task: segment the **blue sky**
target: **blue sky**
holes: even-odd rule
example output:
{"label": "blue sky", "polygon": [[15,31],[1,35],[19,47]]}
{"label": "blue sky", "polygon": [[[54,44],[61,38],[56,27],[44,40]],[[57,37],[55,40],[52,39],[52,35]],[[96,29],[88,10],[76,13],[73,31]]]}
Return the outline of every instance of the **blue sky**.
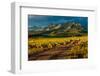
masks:
{"label": "blue sky", "polygon": [[64,23],[69,22],[74,22],[79,23],[83,26],[88,26],[88,17],[84,17],[72,16],[53,16],[39,15],[28,15],[28,27],[37,26],[44,26],[44,27],[49,25],[52,24]]}

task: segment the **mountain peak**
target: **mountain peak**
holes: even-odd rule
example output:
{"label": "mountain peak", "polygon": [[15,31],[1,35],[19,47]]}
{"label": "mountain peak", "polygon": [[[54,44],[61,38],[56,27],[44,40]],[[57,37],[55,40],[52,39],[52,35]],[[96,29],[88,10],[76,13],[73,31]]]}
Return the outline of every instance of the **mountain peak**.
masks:
{"label": "mountain peak", "polygon": [[[84,27],[80,23],[75,23],[75,22],[67,22],[67,23],[63,23],[63,24],[61,24],[59,23],[59,24],[51,24],[43,28],[42,27],[36,27],[33,29],[34,31],[33,32],[31,32],[32,35],[46,35],[46,36],[74,36],[74,35],[80,35],[81,33],[84,33]],[[85,31],[87,33],[87,30],[85,29]],[[34,30],[34,29],[36,29]],[[35,31],[36,30],[36,31]]]}

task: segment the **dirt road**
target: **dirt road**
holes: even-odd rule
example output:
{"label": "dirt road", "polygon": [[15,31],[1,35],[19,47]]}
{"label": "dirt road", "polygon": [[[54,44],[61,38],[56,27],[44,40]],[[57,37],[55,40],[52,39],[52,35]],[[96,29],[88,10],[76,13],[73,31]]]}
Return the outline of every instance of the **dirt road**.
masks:
{"label": "dirt road", "polygon": [[51,49],[49,49],[45,51],[35,54],[30,55],[28,56],[28,60],[46,60],[59,59],[65,59],[65,55],[66,56],[68,51],[73,47],[77,45],[79,45],[79,40],[75,41],[73,41],[66,46],[63,45],[58,47],[54,47]]}

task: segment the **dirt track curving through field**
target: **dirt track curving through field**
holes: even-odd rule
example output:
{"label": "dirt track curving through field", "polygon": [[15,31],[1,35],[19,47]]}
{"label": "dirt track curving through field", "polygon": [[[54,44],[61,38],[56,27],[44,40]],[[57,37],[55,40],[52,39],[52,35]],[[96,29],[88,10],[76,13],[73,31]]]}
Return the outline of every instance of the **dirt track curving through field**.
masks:
{"label": "dirt track curving through field", "polygon": [[45,51],[43,51],[39,53],[33,54],[28,56],[29,58],[27,59],[32,60],[46,60],[59,59],[66,59],[64,57],[66,56],[68,51],[73,47],[80,44],[79,43],[80,40],[76,40],[71,42],[69,42],[71,43],[66,46],[63,45],[58,47],[54,47],[51,49],[49,49]]}

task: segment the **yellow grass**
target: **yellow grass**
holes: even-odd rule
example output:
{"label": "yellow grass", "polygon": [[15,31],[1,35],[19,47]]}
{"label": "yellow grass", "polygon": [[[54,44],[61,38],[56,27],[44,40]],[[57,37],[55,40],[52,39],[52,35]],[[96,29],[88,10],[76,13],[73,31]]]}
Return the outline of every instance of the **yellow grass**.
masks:
{"label": "yellow grass", "polygon": [[30,45],[31,44],[35,44],[39,45],[53,43],[64,43],[66,41],[75,40],[79,40],[80,39],[82,41],[87,41],[88,40],[87,36],[83,36],[81,37],[74,37],[62,38],[29,38],[28,44]]}
{"label": "yellow grass", "polygon": [[[62,45],[60,44],[66,45],[66,42],[70,42],[71,40],[75,41],[73,40],[80,40],[80,43],[88,41],[88,37],[87,36],[83,36],[81,37],[72,37],[58,38],[29,38],[28,41],[28,54],[38,53],[39,52],[44,51],[44,49],[48,49],[56,47]],[[73,51],[75,48],[77,49],[77,47],[76,46],[73,50],[72,48]],[[87,48],[86,46],[85,48]]]}

